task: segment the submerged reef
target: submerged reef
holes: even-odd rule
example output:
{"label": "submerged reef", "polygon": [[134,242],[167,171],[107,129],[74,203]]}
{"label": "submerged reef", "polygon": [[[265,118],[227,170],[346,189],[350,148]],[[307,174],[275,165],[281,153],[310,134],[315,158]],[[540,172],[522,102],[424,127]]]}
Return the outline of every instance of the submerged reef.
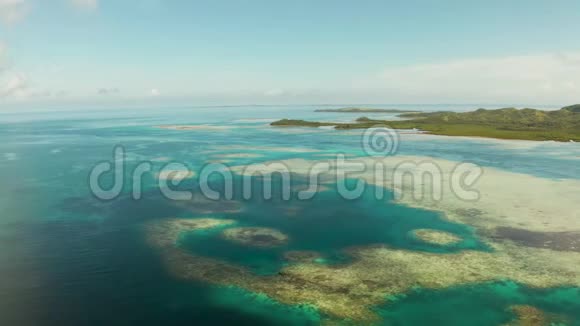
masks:
{"label": "submerged reef", "polygon": [[228,153],[224,154],[216,154],[212,155],[213,161],[216,162],[226,163],[238,159],[250,159],[259,158],[264,156],[263,154],[255,153]]}
{"label": "submerged reef", "polygon": [[203,218],[189,219],[169,218],[158,221],[148,227],[148,238],[151,244],[156,246],[169,247],[175,246],[180,235],[186,232],[215,228],[216,227],[230,225],[235,223],[235,220],[227,219]]}
{"label": "submerged reef", "polygon": [[224,130],[231,129],[231,127],[229,126],[204,125],[203,125],[160,125],[155,127],[157,128],[171,130],[178,130],[182,131],[189,130],[210,130],[208,131],[217,130]]}
{"label": "submerged reef", "polygon": [[212,200],[202,196],[198,194],[194,194],[193,198],[190,200],[185,200],[172,201],[173,204],[179,208],[187,211],[193,214],[204,214],[227,213],[237,213],[241,211],[242,205],[239,201],[233,200]]}
{"label": "submerged reef", "polygon": [[314,251],[289,251],[284,254],[284,258],[288,261],[296,263],[296,262],[303,263],[308,263],[316,261],[317,259],[321,259],[322,257],[318,252]]}
{"label": "submerged reef", "polygon": [[568,320],[566,317],[553,314],[549,314],[535,307],[526,305],[518,305],[510,307],[510,309],[516,316],[516,320],[506,325],[507,326],[538,326],[561,325],[568,325]]}
{"label": "submerged reef", "polygon": [[160,180],[180,181],[182,180],[191,178],[195,176],[195,173],[191,171],[185,170],[163,170],[157,174],[157,178]]}
{"label": "submerged reef", "polygon": [[372,246],[349,248],[348,252],[353,258],[351,263],[338,266],[330,266],[304,260],[284,268],[275,276],[258,276],[243,267],[208,257],[198,256],[176,246],[179,234],[187,231],[190,226],[195,230],[215,226],[226,225],[234,222],[227,220],[205,220],[200,224],[171,219],[158,221],[147,226],[147,233],[151,244],[158,248],[170,272],[177,277],[189,280],[203,281],[220,285],[233,285],[255,292],[263,293],[280,302],[288,304],[308,304],[316,307],[325,314],[333,318],[347,319],[362,323],[374,323],[379,318],[371,307],[385,302],[386,297],[407,292],[414,288],[444,289],[454,286],[508,279],[530,287],[545,288],[564,286],[580,286],[580,252],[558,252],[547,249],[521,247],[513,244],[493,244],[494,252],[467,251],[451,254],[440,254],[393,249],[385,246]]}
{"label": "submerged reef", "polygon": [[[286,252],[283,256],[288,263],[276,275],[257,275],[248,268],[214,258],[201,256],[179,247],[178,240],[181,233],[232,224],[235,220],[195,219],[168,219],[151,222],[146,229],[148,240],[158,250],[168,269],[175,277],[218,285],[229,285],[264,294],[281,303],[313,306],[331,319],[351,320],[356,324],[376,324],[380,317],[372,307],[388,302],[391,297],[407,293],[416,288],[440,290],[458,286],[506,280],[510,280],[528,288],[544,289],[560,287],[580,287],[580,253],[571,246],[536,245],[527,238],[523,241],[512,234],[506,235],[502,228],[525,230],[527,235],[540,236],[543,243],[554,238],[551,233],[566,232],[573,234],[580,231],[580,212],[576,195],[580,192],[580,182],[575,180],[552,180],[487,168],[472,189],[478,193],[478,200],[466,200],[459,197],[450,189],[450,178],[457,164],[449,161],[430,159],[439,169],[430,169],[424,162],[425,158],[396,156],[381,159],[386,171],[386,180],[377,181],[372,168],[351,176],[394,191],[398,194],[397,202],[413,207],[442,212],[448,220],[471,226],[491,250],[487,251],[466,250],[450,253],[423,252],[378,245],[351,247],[343,251],[352,259],[340,265],[329,265],[317,262],[316,253]],[[443,197],[439,200],[432,200],[429,192],[438,188],[425,182],[421,184],[424,196],[421,200],[415,200],[416,186],[412,180],[397,184],[392,177],[395,167],[408,169],[416,173],[425,169],[441,180]],[[307,174],[314,161],[294,159],[282,161],[294,174]],[[434,234],[432,229],[418,234],[431,242],[445,243],[453,240],[450,235]],[[216,209],[224,214],[223,204],[211,204],[198,200],[189,205],[199,211]],[[528,308],[518,308],[514,311],[522,320],[538,318],[539,314]],[[242,207],[235,200],[228,211],[234,212]],[[376,164],[377,159],[360,159],[367,164]],[[238,166],[234,171],[243,174],[247,170]],[[261,234],[254,232],[238,232],[238,239],[240,234]],[[510,187],[497,187],[507,183]]]}
{"label": "submerged reef", "polygon": [[[330,171],[319,174],[322,181],[337,180],[339,173],[348,174],[349,178],[362,180],[371,185],[387,188],[395,193],[397,202],[413,207],[442,212],[451,221],[472,226],[483,232],[492,231],[500,227],[508,227],[537,232],[580,232],[580,207],[577,194],[580,193],[580,181],[567,179],[561,180],[548,179],[486,167],[474,184],[463,190],[474,198],[464,196],[455,189],[453,177],[457,177],[458,163],[446,160],[413,156],[401,156],[397,155],[383,158],[362,158],[347,160],[345,166],[350,162],[366,164],[363,172],[341,171],[333,160],[318,160],[292,159],[277,161],[278,165],[269,165],[267,161],[254,165],[232,167],[233,172],[243,175],[248,175],[257,171],[263,173],[278,172],[280,163],[293,174],[307,177],[314,165],[320,162],[330,163]],[[375,174],[377,164],[381,164],[384,174],[384,179],[378,179]],[[463,173],[475,172],[479,167],[472,165],[466,165],[462,167]],[[408,178],[398,178],[407,175],[413,176]],[[414,182],[421,178],[421,183]],[[433,178],[423,178],[427,175]]]}
{"label": "submerged reef", "polygon": [[536,232],[520,229],[505,227],[500,227],[495,230],[493,237],[498,240],[510,240],[524,246],[540,248],[546,248],[561,251],[575,251],[580,252],[580,232]]}
{"label": "submerged reef", "polygon": [[461,238],[451,233],[442,231],[425,229],[421,229],[419,230],[415,230],[411,232],[413,237],[422,241],[429,244],[433,244],[437,245],[446,246],[456,244],[462,241]]}
{"label": "submerged reef", "polygon": [[247,227],[242,227],[238,228],[230,228],[223,231],[222,236],[227,240],[244,245],[256,247],[274,247],[283,245],[288,242],[288,236],[276,230],[269,228]]}

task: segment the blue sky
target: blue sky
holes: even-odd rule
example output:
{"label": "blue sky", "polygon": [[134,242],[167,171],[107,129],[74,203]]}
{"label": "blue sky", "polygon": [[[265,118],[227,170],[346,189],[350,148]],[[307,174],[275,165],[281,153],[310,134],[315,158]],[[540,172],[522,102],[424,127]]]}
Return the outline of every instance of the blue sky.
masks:
{"label": "blue sky", "polygon": [[544,1],[385,1],[296,0],[292,1],[178,0],[0,0],[0,106],[28,103],[93,103],[107,105],[145,102],[187,104],[318,103],[494,103],[565,104],[580,101],[580,0]]}

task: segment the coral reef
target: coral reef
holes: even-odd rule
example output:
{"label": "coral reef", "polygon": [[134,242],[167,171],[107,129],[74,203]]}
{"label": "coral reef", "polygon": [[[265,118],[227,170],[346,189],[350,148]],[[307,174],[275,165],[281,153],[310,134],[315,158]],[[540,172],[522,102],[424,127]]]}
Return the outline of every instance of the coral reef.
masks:
{"label": "coral reef", "polygon": [[417,230],[411,231],[411,235],[415,238],[420,240],[426,243],[431,244],[445,246],[456,244],[462,241],[462,239],[454,234],[442,231],[426,229],[421,229]]}
{"label": "coral reef", "polygon": [[229,219],[201,218],[190,219],[176,218],[167,218],[157,221],[155,221],[147,225],[147,233],[149,242],[156,247],[171,247],[175,246],[179,237],[182,233],[212,228],[234,224],[237,221]]}
{"label": "coral reef", "polygon": [[[330,266],[308,262],[297,263],[286,267],[275,276],[256,276],[245,268],[207,257],[197,256],[175,247],[174,242],[187,225],[174,220],[164,220],[148,228],[150,242],[160,249],[169,270],[177,277],[225,285],[234,285],[255,292],[263,293],[280,302],[290,304],[309,304],[317,307],[324,313],[337,318],[354,320],[358,323],[374,323],[378,317],[372,310],[373,306],[383,303],[387,296],[404,293],[415,287],[439,289],[460,285],[507,279],[532,287],[545,288],[564,286],[580,286],[580,253],[555,251],[544,249],[521,247],[510,243],[492,244],[494,252],[467,251],[453,254],[437,254],[394,249],[383,246],[349,248],[348,253],[354,258],[352,263],[338,266]],[[223,225],[214,222],[205,225]],[[200,225],[192,225],[198,230]]]}
{"label": "coral reef", "polygon": [[193,214],[204,214],[227,213],[237,213],[241,211],[242,207],[241,202],[234,200],[227,200],[223,199],[219,200],[212,200],[205,197],[201,195],[196,193],[191,200],[181,201],[172,201],[171,203]]}
{"label": "coral reef", "polygon": [[226,153],[228,154],[223,154],[215,155],[216,158],[221,159],[228,159],[247,158],[256,158],[263,157],[264,155],[256,153]]}
{"label": "coral reef", "polygon": [[575,251],[580,252],[580,232],[536,232],[513,228],[498,227],[492,237],[497,240],[501,240],[505,239],[510,240],[524,246],[540,248],[547,248],[560,251]]}
{"label": "coral reef", "polygon": [[309,263],[321,258],[321,256],[318,252],[312,251],[288,251],[284,254],[284,258],[288,261],[295,263]]}
{"label": "coral reef", "polygon": [[263,248],[280,246],[286,244],[288,241],[288,236],[276,230],[269,228],[247,227],[242,227],[238,228],[230,228],[223,231],[222,237],[227,240],[244,245]]}
{"label": "coral reef", "polygon": [[206,125],[160,125],[155,127],[157,128],[171,130],[178,130],[182,131],[187,130],[204,130],[208,131],[219,130],[227,130],[232,128],[229,126]]}
{"label": "coral reef", "polygon": [[[477,172],[478,168],[472,165],[463,166],[462,171],[457,171],[459,163],[435,158],[408,156],[391,156],[383,158],[363,158],[347,160],[345,166],[349,163],[362,163],[366,165],[362,172],[341,171],[353,179],[357,178],[375,186],[384,187],[394,192],[398,202],[414,207],[443,212],[450,221],[471,225],[485,232],[500,227],[508,227],[537,232],[580,232],[580,207],[576,196],[580,191],[580,180],[557,180],[510,172],[487,167],[483,170],[483,174],[470,186],[457,189],[456,177],[462,173]],[[321,160],[289,159],[270,164],[266,162],[254,165],[232,167],[232,171],[242,175],[250,175],[258,172],[264,174],[280,171],[282,166],[294,174],[307,177],[317,162],[330,162],[331,168],[320,175],[322,180],[337,180],[340,169],[333,160]],[[378,165],[384,170],[384,178],[377,178],[375,171]]]}
{"label": "coral reef", "polygon": [[193,171],[183,170],[162,170],[157,174],[157,178],[160,180],[179,181],[190,178],[191,178],[196,175]]}
{"label": "coral reef", "polygon": [[[368,166],[381,162],[385,169],[385,180],[377,180],[372,167],[358,174],[351,173],[349,177],[362,179],[373,185],[385,187],[399,194],[398,202],[414,207],[442,211],[449,220],[473,226],[492,250],[488,251],[468,251],[441,254],[390,248],[386,246],[370,246],[349,248],[347,252],[353,259],[348,263],[334,266],[315,263],[304,253],[287,253],[286,258],[294,261],[276,275],[259,277],[246,268],[208,257],[204,257],[187,252],[174,245],[181,232],[224,225],[225,220],[207,220],[203,222],[182,222],[178,220],[161,220],[148,226],[148,237],[153,245],[158,248],[170,272],[183,279],[202,281],[220,285],[231,285],[266,295],[282,303],[311,305],[332,318],[352,320],[357,324],[378,322],[378,317],[373,310],[374,306],[384,303],[389,296],[405,293],[416,287],[438,290],[463,285],[502,280],[511,280],[528,287],[549,288],[565,286],[580,287],[580,253],[568,247],[535,246],[520,241],[514,236],[499,238],[493,235],[502,228],[513,228],[539,233],[553,232],[580,232],[580,212],[576,195],[580,192],[580,180],[550,180],[488,168],[470,190],[477,192],[479,201],[466,200],[451,189],[452,179],[457,163],[434,159],[428,162],[436,166],[425,164],[425,158],[396,156],[379,159],[361,159]],[[235,211],[241,207],[233,200],[228,205],[196,199],[187,205],[194,211]],[[294,159],[281,162],[294,173],[307,175],[315,161]],[[415,175],[423,172],[434,174],[434,179],[424,178],[418,190],[417,183],[405,179],[398,184],[394,176],[407,170]],[[432,198],[437,187],[431,180],[441,180],[443,197],[438,201]],[[280,167],[261,165],[258,171],[272,172]],[[235,171],[241,174],[253,172],[243,167],[236,167]],[[418,201],[413,194],[422,189],[424,197]],[[528,309],[518,308],[520,313],[534,314]],[[443,241],[439,234],[434,241]],[[336,172],[336,166],[328,174]]]}
{"label": "coral reef", "polygon": [[510,307],[510,309],[516,316],[516,320],[506,325],[507,326],[537,326],[560,325],[567,325],[568,323],[567,319],[563,316],[556,315],[547,313],[535,307],[526,305],[518,305]]}

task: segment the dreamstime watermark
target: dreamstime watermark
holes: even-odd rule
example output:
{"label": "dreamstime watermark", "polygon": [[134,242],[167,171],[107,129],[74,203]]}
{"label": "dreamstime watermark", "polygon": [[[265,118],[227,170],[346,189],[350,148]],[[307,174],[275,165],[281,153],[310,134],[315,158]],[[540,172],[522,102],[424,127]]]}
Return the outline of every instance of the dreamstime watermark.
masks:
{"label": "dreamstime watermark", "polygon": [[399,148],[400,139],[399,134],[397,131],[386,126],[380,125],[365,130],[362,135],[361,146],[364,151],[368,156],[379,157],[383,157],[396,154]]}
{"label": "dreamstime watermark", "polygon": [[[400,138],[398,132],[386,126],[377,126],[364,130],[361,136],[361,147],[367,157],[347,158],[346,154],[338,153],[331,159],[315,161],[301,161],[297,163],[295,160],[266,162],[241,166],[231,166],[221,163],[209,163],[197,171],[192,171],[185,163],[173,162],[164,165],[158,172],[154,173],[153,165],[150,161],[139,162],[129,171],[126,162],[126,150],[121,146],[116,146],[113,151],[113,160],[97,163],[91,171],[89,177],[89,187],[94,196],[102,200],[111,200],[120,196],[128,187],[133,199],[138,200],[143,199],[144,177],[155,176],[156,186],[164,197],[175,201],[192,200],[195,191],[199,191],[205,198],[212,200],[233,199],[235,189],[240,189],[242,199],[259,197],[268,200],[273,198],[275,188],[280,191],[275,193],[283,200],[292,200],[294,195],[297,200],[310,200],[319,192],[335,186],[337,193],[344,199],[353,200],[361,197],[369,185],[374,186],[375,199],[383,199],[386,195],[385,189],[391,189],[395,200],[440,201],[446,196],[450,195],[465,201],[476,201],[480,197],[476,184],[483,173],[483,169],[475,164],[466,162],[452,164],[447,161],[425,159],[420,161],[395,155],[399,150]],[[185,180],[193,180],[194,187],[183,189],[182,185]],[[241,187],[236,187],[236,182],[241,183]]]}

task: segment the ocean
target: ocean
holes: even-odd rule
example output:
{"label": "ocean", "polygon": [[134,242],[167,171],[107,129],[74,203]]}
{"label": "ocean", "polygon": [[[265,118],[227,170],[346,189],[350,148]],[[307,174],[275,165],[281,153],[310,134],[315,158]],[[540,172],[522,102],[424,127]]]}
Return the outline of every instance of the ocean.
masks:
{"label": "ocean", "polygon": [[[355,200],[340,197],[334,181],[325,181],[323,189],[307,200],[295,197],[296,189],[308,185],[307,178],[292,176],[292,197],[286,200],[279,190],[283,180],[272,176],[273,198],[262,198],[261,178],[253,180],[255,194],[245,199],[241,187],[243,176],[233,173],[233,196],[228,202],[205,200],[188,204],[169,199],[159,188],[160,170],[168,164],[182,164],[194,172],[170,189],[200,191],[198,182],[208,162],[234,168],[264,162],[325,160],[339,154],[349,158],[368,157],[361,145],[362,131],[337,131],[326,128],[272,128],[268,123],[283,118],[347,122],[361,115],[314,112],[315,106],[241,106],[237,107],[199,107],[33,112],[5,111],[0,116],[0,325],[184,325],[315,325],[330,321],[358,324],[356,318],[344,318],[308,299],[288,299],[288,295],[254,289],[226,268],[220,271],[208,268],[206,272],[229,274],[224,276],[184,277],[167,263],[168,251],[151,244],[148,226],[174,219],[202,219],[232,220],[228,225],[181,233],[173,246],[192,257],[205,257],[242,270],[270,284],[302,264],[323,267],[336,274],[359,259],[349,251],[355,248],[383,246],[397,250],[433,255],[456,255],[466,251],[492,255],[495,250],[474,226],[446,218],[444,211],[415,207],[394,200],[394,189],[386,189],[385,199],[375,199],[376,186],[369,186]],[[548,314],[565,316],[568,324],[580,324],[580,288],[568,284],[538,289],[510,279],[491,279],[484,282],[429,288],[417,284],[404,293],[385,293],[384,302],[369,301],[369,312],[377,316],[372,323],[390,325],[502,325],[516,318],[510,307],[523,305],[537,307]],[[399,135],[395,156],[466,162],[491,169],[548,180],[580,181],[580,145],[572,143],[516,141],[423,135],[410,132]],[[108,201],[97,198],[91,187],[91,170],[104,161],[124,167],[123,184],[118,195]],[[249,245],[224,237],[225,231],[239,228],[249,230],[276,230],[286,238],[271,246],[269,235],[249,239],[263,243]],[[422,228],[454,234],[462,240],[445,246],[427,243],[409,235]],[[151,171],[143,173],[140,199],[134,199],[133,171],[143,163],[150,164]],[[465,110],[479,106],[391,106],[398,109]],[[308,292],[326,281],[301,280],[300,291]],[[222,180],[209,178],[212,189],[225,190]],[[287,256],[296,252],[309,255],[306,263]],[[396,119],[396,114],[372,113],[373,118]],[[102,189],[120,181],[105,175]],[[114,158],[114,148],[123,148],[124,160]],[[176,130],[175,125],[196,125],[188,130]],[[367,283],[359,291],[378,291]],[[347,180],[351,188],[355,180]]]}

